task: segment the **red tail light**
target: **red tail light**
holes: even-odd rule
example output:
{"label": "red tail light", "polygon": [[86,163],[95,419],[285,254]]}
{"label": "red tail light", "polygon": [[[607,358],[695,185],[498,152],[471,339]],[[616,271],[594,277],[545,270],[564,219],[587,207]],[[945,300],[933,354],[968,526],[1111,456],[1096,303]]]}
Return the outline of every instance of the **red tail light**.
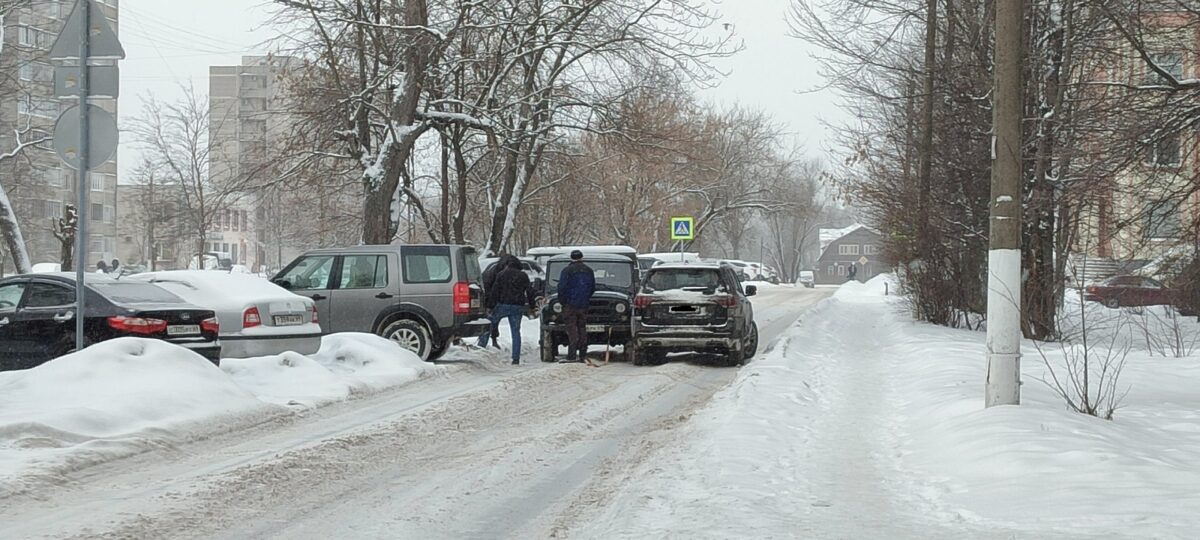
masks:
{"label": "red tail light", "polygon": [[633,305],[635,309],[644,309],[649,307],[653,303],[654,299],[653,297],[645,295],[637,295],[634,299]]}
{"label": "red tail light", "polygon": [[1096,293],[1098,288],[1094,285],[1090,285],[1085,288],[1086,293]]}
{"label": "red tail light", "polygon": [[731,295],[724,295],[715,297],[717,304],[723,307],[730,308],[735,307],[737,302],[735,297]]}
{"label": "red tail light", "polygon": [[261,317],[257,307],[251,307],[244,311],[243,320],[243,328],[249,328],[259,326],[262,324]]}
{"label": "red tail light", "polygon": [[112,316],[108,318],[108,325],[117,331],[135,334],[149,335],[164,332],[167,328],[168,324],[165,320],[150,318],[119,316]]}
{"label": "red tail light", "polygon": [[456,315],[462,315],[469,314],[471,310],[471,298],[470,283],[466,282],[459,282],[454,285],[453,292],[453,313]]}
{"label": "red tail light", "polygon": [[207,332],[211,332],[215,334],[219,333],[219,323],[217,318],[214,317],[203,320],[200,324],[202,331]]}
{"label": "red tail light", "polygon": [[312,313],[311,322],[314,323],[319,323],[319,317],[317,308],[315,304],[314,304],[312,308]]}

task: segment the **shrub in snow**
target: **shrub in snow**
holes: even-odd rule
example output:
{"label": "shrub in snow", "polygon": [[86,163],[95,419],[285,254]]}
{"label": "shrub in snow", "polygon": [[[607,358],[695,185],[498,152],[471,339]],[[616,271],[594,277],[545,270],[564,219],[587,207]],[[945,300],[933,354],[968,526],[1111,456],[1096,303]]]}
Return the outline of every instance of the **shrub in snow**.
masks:
{"label": "shrub in snow", "polygon": [[1059,354],[1050,354],[1042,343],[1033,340],[1047,370],[1047,376],[1038,379],[1048,386],[1074,411],[1110,420],[1129,390],[1120,385],[1120,377],[1131,349],[1130,342],[1121,339],[1128,329],[1128,322],[1124,317],[1089,319],[1088,303],[1083,300],[1079,291],[1078,319],[1074,320],[1064,310],[1059,314],[1057,326],[1063,334],[1059,342]]}

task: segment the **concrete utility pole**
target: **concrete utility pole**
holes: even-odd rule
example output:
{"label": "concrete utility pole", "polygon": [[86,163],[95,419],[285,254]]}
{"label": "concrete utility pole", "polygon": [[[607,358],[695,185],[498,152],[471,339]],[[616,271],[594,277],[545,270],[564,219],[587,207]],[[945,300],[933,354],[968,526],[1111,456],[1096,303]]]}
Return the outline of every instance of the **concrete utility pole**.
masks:
{"label": "concrete utility pole", "polygon": [[1021,287],[1021,209],[1023,89],[1021,65],[1023,34],[1023,0],[996,0],[995,8],[994,89],[990,238],[987,316],[987,373],[985,403],[987,407],[999,405],[1016,405],[1020,403]]}
{"label": "concrete utility pole", "polygon": [[90,145],[90,121],[88,113],[90,90],[88,60],[91,56],[90,44],[91,24],[90,17],[91,11],[86,1],[81,0],[75,8],[83,19],[79,31],[79,90],[78,95],[80,115],[79,154],[79,166],[77,170],[77,196],[79,223],[76,234],[75,261],[76,288],[75,345],[76,351],[81,351],[87,346],[85,333],[86,307],[86,295],[85,276],[89,245],[88,224],[90,181],[89,175]]}

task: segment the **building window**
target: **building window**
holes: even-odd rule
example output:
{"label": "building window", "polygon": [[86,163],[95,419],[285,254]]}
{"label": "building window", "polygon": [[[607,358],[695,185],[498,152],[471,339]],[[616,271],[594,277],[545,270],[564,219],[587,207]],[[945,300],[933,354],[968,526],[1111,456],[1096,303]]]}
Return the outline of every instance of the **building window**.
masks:
{"label": "building window", "polygon": [[43,172],[43,178],[45,182],[49,187],[62,188],[66,185],[64,170],[59,167],[45,169]]}
{"label": "building window", "polygon": [[827,272],[828,275],[834,275],[836,272],[836,267],[833,265],[829,265]]}
{"label": "building window", "polygon": [[242,210],[238,212],[240,213],[242,226],[244,231],[250,231],[251,227],[250,229],[248,218],[248,211]]}
{"label": "building window", "polygon": [[20,45],[42,49],[49,49],[53,42],[55,36],[49,32],[29,26],[20,26],[18,29],[18,41]]}
{"label": "building window", "polygon": [[[1182,53],[1176,52],[1168,52],[1164,53],[1151,54],[1150,59],[1157,66],[1168,73],[1178,81],[1184,78],[1184,59]],[[1154,70],[1148,64],[1145,67],[1146,72],[1145,83],[1151,85],[1159,85],[1168,84],[1168,81]]]}
{"label": "building window", "polygon": [[43,208],[42,217],[50,219],[58,219],[64,217],[64,204],[60,201],[47,200],[42,202],[44,203]]}
{"label": "building window", "polygon": [[107,223],[115,223],[115,207],[111,205],[104,205],[103,209],[104,221]]}
{"label": "building window", "polygon": [[20,65],[19,69],[19,78],[23,81],[27,82],[50,83],[53,81],[53,69],[50,65],[38,62],[31,62]]}
{"label": "building window", "polygon": [[103,253],[105,246],[105,238],[101,235],[91,235],[89,243],[89,251],[93,253]]}
{"label": "building window", "polygon": [[859,245],[855,244],[844,244],[839,246],[839,255],[859,255]]}
{"label": "building window", "polygon": [[874,245],[863,245],[863,255],[876,255],[879,251],[878,246]]}
{"label": "building window", "polygon": [[115,175],[99,173],[89,173],[89,183],[93,192],[101,192],[115,185],[116,179]]}
{"label": "building window", "polygon": [[25,95],[18,100],[18,113],[21,114],[46,118],[55,118],[58,114],[58,104],[53,101],[34,99],[31,96]]}
{"label": "building window", "polygon": [[1144,236],[1148,239],[1172,239],[1179,238],[1182,229],[1180,216],[1177,206],[1165,201],[1160,201],[1147,204],[1144,211]]}
{"label": "building window", "polygon": [[847,275],[847,267],[844,265],[839,264],[838,266],[837,264],[837,272],[839,276],[843,276]]}
{"label": "building window", "polygon": [[89,221],[104,221],[104,205],[101,203],[91,203],[89,211]]}
{"label": "building window", "polygon": [[1146,162],[1148,165],[1161,166],[1178,166],[1181,162],[1181,146],[1179,134],[1168,134],[1152,142],[1149,148]]}

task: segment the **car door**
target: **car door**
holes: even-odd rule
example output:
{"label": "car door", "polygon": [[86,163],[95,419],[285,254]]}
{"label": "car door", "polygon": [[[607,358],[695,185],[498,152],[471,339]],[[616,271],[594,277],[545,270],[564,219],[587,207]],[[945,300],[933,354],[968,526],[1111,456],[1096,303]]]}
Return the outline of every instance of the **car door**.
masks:
{"label": "car door", "polygon": [[332,300],[330,311],[330,332],[363,332],[372,333],[374,324],[379,314],[399,301],[395,279],[398,270],[396,258],[384,252],[346,254],[340,258],[337,282],[331,292]]}
{"label": "car door", "polygon": [[727,267],[723,269],[723,278],[728,287],[737,299],[737,304],[740,311],[738,315],[742,318],[743,328],[748,336],[753,320],[753,307],[751,302],[747,296],[745,296],[743,285],[731,269]]}
{"label": "car door", "polygon": [[21,356],[19,352],[20,348],[28,345],[27,340],[24,344],[18,341],[21,336],[18,332],[14,332],[14,326],[16,322],[16,314],[27,285],[26,279],[16,281],[10,281],[0,285],[0,370],[6,370],[19,369],[18,360]]}
{"label": "car door", "polygon": [[1142,305],[1164,305],[1172,303],[1168,297],[1168,292],[1165,286],[1156,280],[1148,278],[1143,278],[1141,291],[1142,299]]}
{"label": "car door", "polygon": [[444,326],[452,325],[454,320],[453,310],[454,268],[450,246],[402,246],[400,260],[403,283],[400,289],[402,301],[417,304],[433,315],[438,324]]}
{"label": "car door", "polygon": [[273,282],[296,294],[309,297],[313,300],[319,315],[319,323],[323,333],[331,332],[332,323],[331,316],[331,303],[332,289],[338,256],[331,254],[314,254],[300,257],[290,266],[274,278]]}
{"label": "car door", "polygon": [[76,308],[74,288],[58,282],[34,280],[29,283],[25,296],[16,315],[16,322],[12,330],[21,334],[20,340],[28,340],[28,345],[23,348],[31,359],[37,362],[53,358],[69,346],[74,341]]}

